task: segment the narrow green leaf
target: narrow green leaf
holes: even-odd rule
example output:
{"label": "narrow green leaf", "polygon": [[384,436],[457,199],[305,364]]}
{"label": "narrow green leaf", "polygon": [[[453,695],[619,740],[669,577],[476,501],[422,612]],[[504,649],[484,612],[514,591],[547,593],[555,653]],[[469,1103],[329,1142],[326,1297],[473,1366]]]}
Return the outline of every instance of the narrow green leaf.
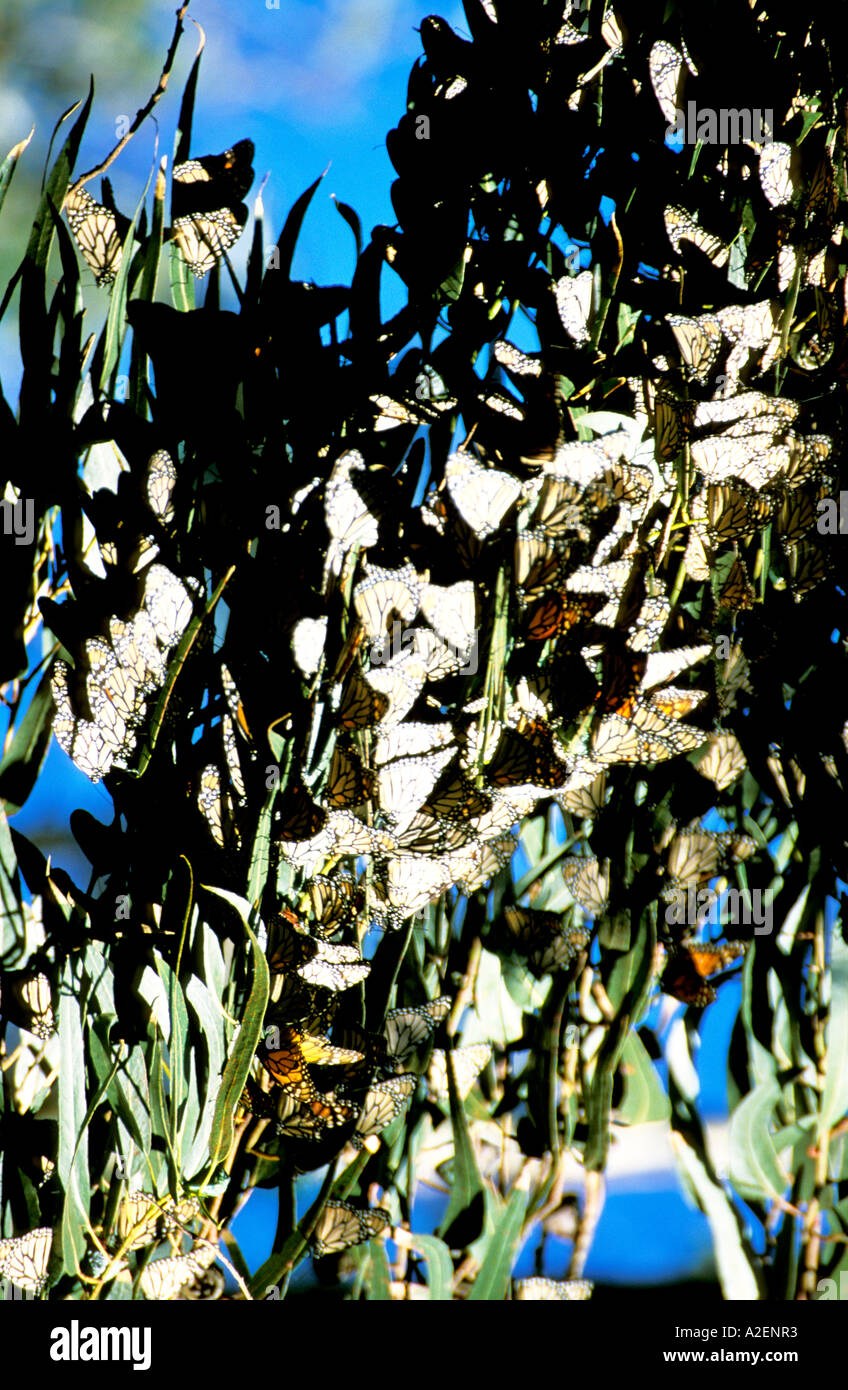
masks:
{"label": "narrow green leaf", "polygon": [[429,1297],[431,1301],[452,1301],[453,1264],[448,1247],[438,1237],[412,1233],[410,1239],[413,1247],[421,1253],[427,1263]]}
{"label": "narrow green leaf", "polygon": [[390,1271],[383,1241],[372,1239],[368,1244],[371,1267],[371,1279],[369,1285],[368,1295],[369,1301],[392,1301]]}
{"label": "narrow green leaf", "polygon": [[220,897],[232,905],[240,917],[251,946],[253,969],[253,981],[236,1043],[225,1067],[221,1086],[217,1097],[210,1141],[210,1165],[207,1181],[211,1178],[220,1161],[229,1153],[234,1138],[233,1116],[252,1064],[261,1034],[269,992],[269,974],[266,958],[249,924],[250,908],[246,900],[226,890],[204,885],[205,890]]}
{"label": "narrow green leaf", "polygon": [[510,1273],[521,1237],[528,1201],[527,1189],[515,1185],[511,1192],[469,1296],[469,1301],[503,1301],[508,1289]]}
{"label": "narrow green leaf", "polygon": [[35,129],[34,125],[30,134],[11,149],[0,167],[0,207],[1,209],[16,168],[18,160],[31,141]]}

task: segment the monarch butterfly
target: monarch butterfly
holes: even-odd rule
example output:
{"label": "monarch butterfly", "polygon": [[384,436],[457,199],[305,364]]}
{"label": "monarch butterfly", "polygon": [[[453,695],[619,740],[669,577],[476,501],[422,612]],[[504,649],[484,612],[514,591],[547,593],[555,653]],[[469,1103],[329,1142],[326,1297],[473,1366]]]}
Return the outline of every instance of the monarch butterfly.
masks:
{"label": "monarch butterfly", "polygon": [[385,896],[390,909],[394,910],[398,924],[405,918],[412,915],[440,896],[452,886],[454,881],[444,860],[434,862],[408,856],[390,859],[385,870]]}
{"label": "monarch butterfly", "polygon": [[794,545],[806,535],[816,523],[817,517],[816,499],[804,492],[796,491],[790,496],[785,497],[778,510],[776,518],[776,527],[785,549]]}
{"label": "monarch butterfly", "polygon": [[689,714],[706,699],[708,692],[701,690],[669,686],[651,693],[642,701],[649,711],[653,711],[667,719],[678,720]]}
{"label": "monarch butterfly", "polygon": [[387,1051],[395,1072],[402,1072],[409,1061],[420,1048],[432,1035],[437,1025],[447,1017],[452,1003],[450,996],[441,996],[420,1006],[397,1008],[387,1014],[384,1027]]}
{"label": "monarch butterfly", "polygon": [[224,788],[221,770],[214,764],[208,764],[202,769],[197,797],[197,803],[215,843],[222,849],[230,848],[238,850],[241,846],[241,835],[235,816],[235,809],[228,791]]}
{"label": "monarch butterfly", "polygon": [[588,945],[589,935],[584,931],[573,928],[563,928],[563,914],[525,908],[511,907],[504,909],[504,917],[517,949],[527,956],[529,968],[537,978],[553,973],[569,963]]}
{"label": "monarch butterfly", "polygon": [[525,417],[524,408],[510,395],[503,391],[496,390],[478,393],[478,401],[483,405],[501,415],[517,421],[523,421]]}
{"label": "monarch butterfly", "polygon": [[719,834],[709,830],[684,830],[671,841],[669,852],[669,872],[675,883],[703,883],[710,878],[715,878],[724,859],[729,855],[734,859],[748,859],[757,845],[750,835],[735,835],[732,830]]}
{"label": "monarch butterfly", "polygon": [[627,718],[632,714],[635,698],[647,669],[647,656],[643,653],[634,652],[622,644],[614,641],[605,648],[602,664],[601,686],[597,701],[598,707],[603,713],[620,712]]}
{"label": "monarch butterfly", "polygon": [[[458,1098],[462,1101],[466,1099],[475,1083],[479,1074],[492,1058],[492,1048],[490,1043],[478,1043],[454,1049],[451,1053],[451,1059]],[[446,1101],[449,1097],[445,1051],[436,1048],[432,1055],[428,1072],[428,1083],[431,1094],[440,1101]]]}
{"label": "monarch butterfly", "polygon": [[736,423],[745,420],[753,421],[768,419],[776,430],[797,419],[800,407],[798,402],[785,397],[773,397],[756,390],[744,390],[729,398],[697,403],[695,424],[698,428]]}
{"label": "monarch butterfly", "polygon": [[110,640],[119,662],[141,694],[151,694],[164,683],[167,671],[167,663],[156,639],[155,629],[147,611],[141,608],[128,623],[113,617],[109,621]]}
{"label": "monarch butterfly", "polygon": [[661,389],[656,392],[653,408],[653,428],[656,440],[656,449],[660,458],[667,461],[676,457],[689,439],[695,413],[695,404],[681,399],[666,389]]}
{"label": "monarch butterfly", "polygon": [[664,595],[649,595],[644,600],[629,635],[629,645],[633,651],[650,653],[660,638],[670,615],[670,603]]}
{"label": "monarch butterfly", "polygon": [[90,673],[86,679],[86,692],[88,703],[95,720],[107,729],[112,726],[112,711],[127,729],[138,728],[143,712],[143,698],[127,672],[120,666],[117,656],[102,638],[93,638],[84,643],[84,663]]}
{"label": "monarch butterfly", "polygon": [[645,671],[641,684],[642,691],[648,691],[659,685],[675,680],[678,676],[712,654],[712,647],[708,644],[675,649],[665,652],[649,653]]}
{"label": "monarch butterfly", "polygon": [[512,936],[514,944],[522,953],[526,954],[549,945],[563,936],[563,914],[544,910],[511,906],[504,908],[504,920]]}
{"label": "monarch butterfly", "polygon": [[45,974],[38,972],[29,972],[25,974],[8,975],[6,979],[10,994],[20,1010],[21,1026],[43,1041],[47,1040],[55,1030],[55,1020],[52,1002],[52,989],[50,979]]}
{"label": "monarch butterfly", "polygon": [[717,998],[715,989],[708,982],[707,977],[725,968],[745,952],[743,943],[725,944],[711,943],[705,947],[683,942],[672,951],[660,980],[660,987],[664,993],[670,994],[681,1002],[697,1007],[704,1007]]}
{"label": "monarch butterfly", "polygon": [[455,749],[447,748],[423,756],[399,758],[380,767],[378,771],[379,800],[381,809],[400,825],[404,825],[419,810],[436,783],[442,771],[455,758]]}
{"label": "monarch butterfly", "polygon": [[588,326],[592,311],[593,287],[593,274],[591,270],[583,270],[575,276],[563,276],[555,282],[554,289],[557,307],[561,323],[572,340],[579,345],[587,343],[590,338]]}
{"label": "monarch butterfly", "polygon": [[18,1237],[0,1239],[0,1277],[5,1277],[14,1285],[28,1292],[37,1293],[46,1285],[53,1237],[52,1228],[38,1228]]}
{"label": "monarch butterfly", "polygon": [[333,991],[343,991],[364,980],[370,972],[370,962],[363,960],[357,947],[321,942],[315,955],[304,964],[297,968],[296,972],[306,983]]}
{"label": "monarch butterfly", "polygon": [[601,872],[597,858],[569,858],[562,862],[562,875],[568,890],[584,911],[595,917],[603,914],[606,909],[609,891],[609,866]]}
{"label": "monarch butterfly", "polygon": [[830,574],[833,566],[832,558],[817,545],[801,540],[789,553],[789,567],[793,597],[797,603],[806,593],[815,588]]}
{"label": "monarch butterfly", "polygon": [[362,1060],[363,1054],[359,1051],[337,1047],[320,1038],[299,1032],[295,1026],[284,1025],[280,1030],[280,1047],[272,1049],[262,1049],[259,1053],[261,1063],[275,1081],[290,1095],[305,1102],[320,1102],[321,1098],[308,1069],[308,1064],[335,1065]]}
{"label": "monarch butterfly", "polygon": [[514,1281],[514,1297],[518,1300],[551,1301],[584,1301],[590,1298],[594,1287],[593,1282],[586,1280],[556,1280],[539,1277],[532,1277]]}
{"label": "monarch butterfly", "polygon": [[505,787],[526,784],[532,784],[552,789],[563,786],[570,768],[555,755],[551,736],[545,727],[536,723],[528,738],[509,727],[503,729],[493,756],[486,769],[487,780],[495,787]]}
{"label": "monarch butterfly", "polygon": [[448,854],[466,845],[475,835],[474,828],[466,822],[443,819],[427,811],[423,810],[416,813],[395,836],[395,850],[406,854],[436,856]]}
{"label": "monarch butterfly", "polygon": [[653,90],[667,124],[672,125],[676,123],[679,104],[680,89],[684,66],[682,55],[668,42],[661,40],[653,44],[649,54],[649,73]]}
{"label": "monarch butterfly", "polygon": [[592,595],[573,597],[562,591],[553,590],[544,595],[539,602],[527,615],[525,621],[525,636],[528,641],[534,642],[550,640],[555,637],[565,635],[589,621],[604,605],[604,596]]}
{"label": "monarch butterfly", "polygon": [[764,195],[771,206],[775,208],[792,202],[796,188],[796,182],[792,173],[792,146],[783,142],[773,141],[764,145],[759,156],[759,179]]}
{"label": "monarch butterfly", "polygon": [[51,677],[51,690],[56,711],[53,722],[53,730],[60,746],[93,783],[99,782],[111,769],[116,758],[125,747],[126,725],[113,710],[101,722],[84,720],[77,717],[72,706],[68,686],[68,667],[57,660]]}
{"label": "monarch butterfly", "polygon": [[196,278],[202,278],[239,237],[247,219],[247,209],[240,201],[253,181],[252,160],[255,148],[250,140],[243,140],[221,155],[192,159],[174,167],[172,189],[172,216],[174,240],[180,248],[188,266]]}
{"label": "monarch butterfly", "polygon": [[421,588],[420,603],[423,616],[442,640],[459,651],[466,652],[472,645],[476,632],[476,600],[474,584],[469,580],[446,586],[425,583]]}
{"label": "monarch butterfly", "polygon": [[119,1244],[123,1245],[129,1239],[126,1251],[133,1251],[154,1243],[167,1233],[174,1232],[200,1214],[200,1206],[196,1197],[189,1197],[177,1202],[169,1195],[159,1200],[150,1194],[139,1192],[123,1197],[118,1209],[117,1232]]}
{"label": "monarch butterfly", "polygon": [[366,978],[370,968],[369,962],[363,961],[356,947],[332,944],[291,925],[298,920],[285,910],[269,921],[268,965],[272,973],[294,972],[307,984],[335,991],[346,989]]}
{"label": "monarch butterfly", "polygon": [[314,1142],[322,1139],[327,1129],[339,1127],[350,1123],[355,1119],[357,1111],[355,1106],[343,1104],[336,1100],[332,1093],[328,1093],[315,1100],[307,1102],[294,1100],[282,1091],[278,1097],[275,1109],[275,1131],[281,1137]]}
{"label": "monarch butterfly", "polygon": [[328,567],[337,573],[340,568],[335,556],[342,556],[355,547],[366,549],[377,543],[379,532],[378,521],[371,513],[351,478],[352,471],[365,473],[365,462],[359,450],[347,450],[336,461],[325,492],[325,521],[332,540],[333,559],[328,557]]}
{"label": "monarch butterfly", "polygon": [[[337,714],[339,725],[346,730],[357,730],[371,727],[380,721],[389,709],[390,701],[389,696],[375,688],[364,678],[358,662],[353,668],[341,691]],[[323,618],[324,627],[326,631],[326,619]]]}
{"label": "monarch butterfly", "polygon": [[629,580],[633,564],[632,558],[603,564],[579,566],[566,580],[566,589],[570,592],[580,593],[603,594],[610,598],[620,598]]}
{"label": "monarch butterfly", "polygon": [[391,1225],[391,1216],[384,1208],[358,1209],[346,1202],[329,1201],[325,1206],[314,1229],[311,1239],[312,1253],[319,1257],[339,1252],[372,1238]]}
{"label": "monarch butterfly", "polygon": [[553,544],[542,530],[528,530],[517,534],[514,549],[514,570],[516,583],[526,599],[533,599],[562,578],[563,552]]}
{"label": "monarch butterfly", "polygon": [[752,607],[755,599],[754,591],[749,581],[746,567],[738,557],[734,557],[731,567],[718,593],[718,604],[735,612]]}
{"label": "monarch butterfly", "polygon": [[706,734],[701,730],[667,720],[642,706],[636,706],[629,721],[616,714],[606,716],[598,728],[592,741],[590,752],[592,758],[602,763],[629,762],[637,763],[663,761],[683,752],[691,751],[705,741]]}
{"label": "monarch butterfly", "polygon": [[229,779],[239,805],[245,805],[247,797],[238,752],[237,742],[233,723],[229,715],[224,715],[221,722],[222,738]]}
{"label": "monarch butterfly", "polygon": [[283,841],[294,841],[309,840],[318,835],[327,823],[327,812],[316,805],[299,782],[288,788],[277,811],[274,828],[274,838]]}
{"label": "monarch butterfly", "polygon": [[784,444],[765,448],[757,437],[735,438],[725,434],[694,442],[691,446],[691,460],[709,483],[721,483],[733,478],[748,484],[757,491],[776,479],[789,463],[790,455],[788,445]]}
{"label": "monarch butterfly", "polygon": [[177,479],[177,472],[170,454],[166,450],[162,449],[153,453],[148,460],[145,473],[145,499],[150,510],[164,525],[174,520],[173,492]]}
{"label": "monarch butterfly", "polygon": [[584,527],[582,504],[582,490],[580,485],[570,478],[546,474],[541,480],[532,518],[534,524],[544,535],[557,536],[572,532],[587,538]]}
{"label": "monarch butterfly", "polygon": [[184,583],[161,564],[155,563],[149,566],[146,572],[144,599],[144,607],[150,618],[156,636],[163,648],[169,650],[178,644],[193,615],[192,600]]}
{"label": "monarch butterfly", "polygon": [[740,483],[736,485],[719,485],[711,484],[706,488],[705,501],[706,517],[711,539],[719,543],[735,540],[750,534],[757,523],[757,515],[753,495],[746,485]]}
{"label": "monarch butterfly", "polygon": [[83,256],[93,272],[98,286],[107,286],[113,283],[120,267],[123,249],[122,243],[130,224],[128,219],[122,217],[113,210],[99,203],[82,187],[69,194],[64,203],[64,209],[72,233]]}
{"label": "monarch butterfly", "polygon": [[748,764],[738,739],[732,733],[720,733],[711,736],[708,742],[706,752],[696,764],[699,773],[714,783],[718,791],[724,790],[736,780]]}
{"label": "monarch butterfly", "polygon": [[478,838],[446,857],[444,863],[448,870],[450,878],[462,894],[469,895],[488,882],[497,871],[508,864],[518,843],[516,835],[508,835],[484,842]]}
{"label": "monarch butterfly", "polygon": [[668,206],[664,212],[665,230],[674,250],[679,254],[680,242],[687,239],[706,255],[717,268],[723,267],[729,258],[730,248],[717,237],[706,231],[688,211],[678,206]]}
{"label": "monarch butterfly", "polygon": [[491,798],[476,787],[466,773],[460,769],[448,769],[439,778],[423,802],[421,809],[449,824],[454,823],[464,824],[470,819],[482,814],[491,807]]}
{"label": "monarch butterfly", "polygon": [[706,381],[718,357],[722,344],[722,329],[717,317],[712,314],[706,314],[693,318],[671,314],[667,318],[689,376],[697,379],[702,383]]}
{"label": "monarch butterfly", "polygon": [[408,1074],[392,1076],[375,1084],[367,1091],[351,1142],[358,1148],[362,1148],[365,1140],[377,1135],[401,1113],[409,1103],[417,1085],[418,1076]]}
{"label": "monarch butterfly", "polygon": [[147,1299],[162,1301],[173,1301],[177,1298],[184,1284],[207,1271],[217,1258],[217,1248],[209,1242],[197,1240],[188,1254],[172,1256],[149,1263],[140,1275],[139,1286]]}
{"label": "monarch butterfly", "polygon": [[445,467],[445,480],[448,491],[459,515],[478,539],[483,540],[498,530],[507,514],[516,503],[521,495],[521,485],[510,474],[481,466],[466,454],[456,453],[451,455]]}
{"label": "monarch butterfly", "polygon": [[399,758],[422,756],[451,745],[454,741],[454,731],[450,722],[430,723],[405,721],[395,728],[378,738],[375,749],[374,760],[378,766],[394,761]]}
{"label": "monarch butterfly", "polygon": [[397,615],[401,621],[410,621],[419,609],[420,585],[417,574],[411,565],[406,565],[396,570],[390,570],[365,563],[366,577],[353,590],[354,605],[358,618],[371,642],[380,642],[387,632],[392,616]]}
{"label": "monarch butterfly", "polygon": [[354,880],[340,876],[333,879],[323,876],[315,876],[309,883],[307,887],[312,913],[317,922],[312,925],[324,936],[330,936],[343,927],[351,925],[356,919],[362,900],[362,895]]}
{"label": "monarch butterfly", "polygon": [[606,791],[606,777],[604,771],[597,775],[592,768],[585,773],[578,767],[569,779],[565,789],[557,793],[555,798],[565,811],[587,818],[591,818],[604,806]]}
{"label": "monarch butterfly", "polygon": [[323,797],[325,804],[334,809],[350,808],[361,804],[373,796],[375,787],[375,775],[371,770],[364,767],[360,758],[353,749],[342,747],[338,742],[334,749]]}
{"label": "monarch butterfly", "polygon": [[496,340],[492,346],[494,356],[499,365],[512,374],[521,377],[525,376],[540,377],[542,370],[542,365],[539,357],[526,354],[509,342],[502,340]]}

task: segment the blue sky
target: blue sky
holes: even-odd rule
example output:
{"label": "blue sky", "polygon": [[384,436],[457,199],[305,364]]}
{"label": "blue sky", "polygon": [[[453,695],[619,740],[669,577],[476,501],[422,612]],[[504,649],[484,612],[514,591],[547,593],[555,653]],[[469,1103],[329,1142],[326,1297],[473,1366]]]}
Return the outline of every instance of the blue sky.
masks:
{"label": "blue sky", "polygon": [[[193,154],[217,153],[248,135],[256,144],[254,193],[267,172],[263,196],[270,242],[275,240],[290,205],[330,163],[330,169],[309,210],[295,261],[295,275],[321,283],[349,282],[354,263],[353,238],[330,200],[333,194],[359,212],[366,241],[374,224],[394,222],[389,192],[394,173],[385,148],[385,135],[404,112],[409,68],[422,51],[416,28],[432,7],[416,0],[280,0],[279,10],[257,0],[239,6],[220,0],[198,0],[188,11],[206,30],[206,42],[194,119]],[[699,1267],[710,1247],[705,1222],[685,1205],[671,1170],[650,1174],[638,1190],[631,1184],[613,1186],[587,1274],[615,1281],[673,1278]],[[130,20],[149,36],[149,59],[143,71],[121,71],[121,4],[92,5],[83,56],[75,54],[83,96],[85,73],[94,66],[99,92],[78,163],[79,170],[98,162],[114,142],[114,124],[121,115],[132,115],[153,89],[173,25],[174,0],[166,0]],[[102,820],[111,820],[110,799],[101,787],[92,787],[54,743],[36,796],[14,823],[40,841],[83,885],[81,857],[74,850],[66,824],[70,809],[82,804]],[[27,155],[40,170],[61,100],[49,109],[35,105],[26,65],[17,68],[0,103],[0,143],[4,152],[36,124],[36,135]],[[723,1110],[723,1059],[739,986],[727,985],[707,1017],[710,1065],[704,1068],[709,1113]],[[153,162],[156,127],[148,121],[110,172],[119,207],[131,214]],[[274,1223],[272,1194],[256,1193],[235,1228],[253,1268],[267,1252]],[[160,153],[170,154],[182,90],[194,53],[197,32],[188,24],[168,94],[158,107]],[[77,22],[55,16],[38,61],[61,69],[69,47],[80,37]],[[0,369],[7,392],[15,378],[14,341],[5,325],[0,343]],[[462,7],[456,2],[439,12],[465,34]],[[102,312],[106,300],[91,290],[90,313]],[[251,238],[244,236],[233,263],[242,264]],[[549,1272],[562,1274],[568,1253],[560,1250],[561,1266]],[[526,1254],[520,1272],[530,1272]]]}

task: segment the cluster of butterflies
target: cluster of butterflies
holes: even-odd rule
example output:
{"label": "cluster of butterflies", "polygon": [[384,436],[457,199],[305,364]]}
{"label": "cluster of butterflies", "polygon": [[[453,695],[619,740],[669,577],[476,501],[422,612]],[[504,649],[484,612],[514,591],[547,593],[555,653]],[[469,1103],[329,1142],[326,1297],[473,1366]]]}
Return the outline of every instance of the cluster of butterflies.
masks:
{"label": "cluster of butterflies", "polygon": [[99,636],[83,640],[74,669],[56,660],[50,681],[55,709],[53,729],[60,746],[93,783],[99,781],[114,768],[128,767],[153,700],[165,683],[169,659],[194,614],[192,594],[180,578],[156,561],[142,572],[143,596],[139,609],[127,620],[114,617],[109,620],[109,639]]}
{"label": "cluster of butterflies", "polygon": [[[775,137],[775,131],[761,125],[759,132],[742,130],[741,144],[756,158],[757,179],[766,207],[757,211],[762,222],[773,216],[776,254],[774,258],[778,290],[783,293],[798,272],[800,284],[833,290],[834,282],[827,270],[829,251],[842,242],[843,229],[839,217],[839,196],[833,164],[828,150],[820,150],[814,158],[801,159],[807,151]],[[679,116],[687,108],[683,93],[689,76],[699,75],[683,40],[679,49],[665,39],[654,43],[648,57],[649,79],[666,125],[679,128]],[[686,210],[673,208],[666,211],[666,228],[675,251],[685,237],[719,269],[728,264],[732,247],[702,227]],[[746,259],[745,272],[750,288],[759,284],[765,268],[752,244]],[[789,124],[798,113],[809,107],[800,92],[785,113],[779,113],[778,124]],[[715,169],[726,180],[730,164],[726,149]],[[821,358],[806,365],[810,368],[821,363]],[[714,142],[715,135],[699,137]]]}
{"label": "cluster of butterflies", "polygon": [[[354,920],[362,898],[351,879],[318,878],[311,881],[307,889],[314,918],[307,926],[288,908],[269,924],[267,954],[273,981],[264,1042],[257,1052],[262,1071],[271,1082],[266,1090],[255,1077],[248,1080],[242,1100],[245,1109],[271,1125],[275,1134],[290,1141],[319,1142],[335,1128],[356,1148],[374,1148],[379,1135],[410,1104],[425,1066],[430,1094],[442,1102],[448,1096],[444,1052],[434,1050],[427,1066],[432,1036],[451,1008],[447,995],[418,1006],[397,1008],[388,1013],[381,1034],[369,1033],[359,1026],[336,1026],[343,992],[366,978],[371,965],[362,959],[358,947],[330,940]],[[457,1089],[465,1095],[491,1056],[490,1046],[477,1044],[452,1052]]]}
{"label": "cluster of butterflies", "polygon": [[[174,165],[171,190],[172,237],[190,271],[198,278],[203,278],[237,241],[247,221],[247,209],[242,201],[253,181],[253,143],[245,138],[223,153],[191,159]],[[130,222],[115,209],[110,189],[104,189],[104,203],[99,203],[81,186],[72,188],[65,200],[64,209],[73,236],[98,285],[104,287],[112,285],[119,273],[130,229]]]}

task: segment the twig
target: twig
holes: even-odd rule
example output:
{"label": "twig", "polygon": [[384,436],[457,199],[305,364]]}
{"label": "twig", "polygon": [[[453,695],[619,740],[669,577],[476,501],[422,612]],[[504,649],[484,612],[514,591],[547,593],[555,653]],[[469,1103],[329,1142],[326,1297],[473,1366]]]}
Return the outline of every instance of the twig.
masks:
{"label": "twig", "polygon": [[[157,86],[147,103],[137,111],[136,116],[128,130],[105,159],[79,177],[68,192],[68,198],[80,189],[89,181],[106,170],[123,150],[165,92],[183,29],[182,22],[191,0],[186,0],[177,12],[175,30]],[[205,44],[205,34],[198,24],[201,35],[199,53]]]}

